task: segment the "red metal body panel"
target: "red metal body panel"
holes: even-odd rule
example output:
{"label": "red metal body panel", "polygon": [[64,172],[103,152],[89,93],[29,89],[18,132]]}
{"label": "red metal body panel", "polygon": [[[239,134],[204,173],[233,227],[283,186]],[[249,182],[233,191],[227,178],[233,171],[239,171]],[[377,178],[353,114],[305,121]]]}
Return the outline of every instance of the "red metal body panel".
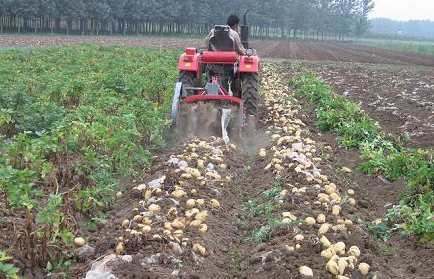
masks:
{"label": "red metal body panel", "polygon": [[192,71],[197,72],[199,69],[200,54],[188,55],[185,53],[181,55],[179,59],[179,70],[182,71]]}
{"label": "red metal body panel", "polygon": [[239,64],[238,71],[241,73],[255,73],[259,71],[259,60],[258,56],[249,56],[251,57],[246,56],[242,56]]}
{"label": "red metal body panel", "polygon": [[236,52],[232,52],[212,51],[204,51],[202,57],[202,62],[204,63],[208,63],[229,64],[233,64],[237,62],[237,54]]}
{"label": "red metal body panel", "polygon": [[198,101],[217,100],[225,100],[229,101],[233,103],[242,104],[243,102],[243,100],[232,96],[224,95],[194,95],[183,99],[183,102],[188,103],[193,103]]}

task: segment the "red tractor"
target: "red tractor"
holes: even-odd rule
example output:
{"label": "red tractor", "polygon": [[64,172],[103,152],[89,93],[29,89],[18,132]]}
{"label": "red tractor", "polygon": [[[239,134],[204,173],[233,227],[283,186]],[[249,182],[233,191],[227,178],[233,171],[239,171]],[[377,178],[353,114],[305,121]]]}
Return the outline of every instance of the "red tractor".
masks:
{"label": "red tractor", "polygon": [[230,137],[236,141],[242,140],[244,134],[245,138],[254,131],[259,99],[259,58],[254,49],[249,48],[248,37],[248,28],[245,14],[244,22],[241,28],[241,39],[247,54],[239,56],[235,51],[234,42],[229,35],[229,26],[215,26],[213,35],[210,40],[210,46],[208,50],[192,48],[187,48],[186,52],[179,58],[179,69],[180,73],[179,80],[176,85],[175,92],[173,99],[171,117],[178,127],[181,136],[221,136],[227,142]]}

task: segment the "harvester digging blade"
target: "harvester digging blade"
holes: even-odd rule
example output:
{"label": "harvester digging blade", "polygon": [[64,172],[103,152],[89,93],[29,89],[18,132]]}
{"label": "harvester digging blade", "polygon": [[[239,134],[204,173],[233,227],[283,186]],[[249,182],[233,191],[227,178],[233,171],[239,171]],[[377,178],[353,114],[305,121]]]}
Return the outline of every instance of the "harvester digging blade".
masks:
{"label": "harvester digging blade", "polygon": [[228,144],[229,140],[228,132],[227,130],[229,122],[231,118],[231,114],[232,110],[230,109],[228,109],[222,108],[221,125],[222,137],[226,144]]}
{"label": "harvester digging blade", "polygon": [[179,110],[178,127],[181,138],[193,137],[197,136],[202,137],[206,137],[213,136],[222,137],[227,144],[229,141],[229,137],[236,142],[240,139],[240,132],[242,128],[242,105],[231,105],[222,107],[219,102],[198,102],[196,103],[182,103]]}

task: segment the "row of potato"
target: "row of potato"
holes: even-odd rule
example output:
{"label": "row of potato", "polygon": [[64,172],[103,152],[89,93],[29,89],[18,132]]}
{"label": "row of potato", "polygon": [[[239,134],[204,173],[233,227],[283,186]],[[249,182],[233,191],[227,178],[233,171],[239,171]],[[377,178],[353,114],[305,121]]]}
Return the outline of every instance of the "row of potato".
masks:
{"label": "row of potato", "polygon": [[[303,218],[303,225],[319,227],[314,236],[321,244],[323,249],[321,255],[325,261],[325,268],[334,278],[343,279],[350,278],[351,270],[357,269],[365,276],[369,274],[371,268],[367,263],[359,262],[361,254],[360,248],[356,246],[348,247],[341,241],[334,243],[326,236],[338,233],[347,233],[353,224],[352,220],[345,218],[341,206],[344,201],[351,206],[356,207],[355,192],[351,189],[344,193],[340,191],[336,184],[329,180],[328,176],[321,173],[320,167],[322,159],[318,154],[318,147],[315,141],[304,135],[305,124],[297,118],[298,110],[293,108],[289,98],[291,93],[279,77],[279,73],[270,65],[264,65],[264,71],[272,74],[262,81],[262,88],[265,93],[264,102],[268,115],[266,122],[270,124],[267,133],[271,138],[270,148],[259,150],[259,157],[268,162],[263,170],[274,172],[277,177],[292,171],[304,177],[305,183],[297,187],[291,184],[287,185],[290,190],[284,190],[280,193],[281,197],[294,196],[303,197],[305,206],[312,208],[316,215]],[[299,233],[293,237],[292,245],[286,245],[287,253],[297,253],[307,236]],[[299,219],[291,212],[281,212],[281,223],[290,223]],[[314,272],[308,263],[299,268],[300,274],[307,277],[314,277]],[[342,171],[346,173],[352,173],[351,169],[343,166]],[[327,145],[326,150],[331,151],[331,147]],[[311,194],[319,192],[315,197]],[[311,192],[309,188],[317,190]],[[310,229],[309,234],[314,230]]]}

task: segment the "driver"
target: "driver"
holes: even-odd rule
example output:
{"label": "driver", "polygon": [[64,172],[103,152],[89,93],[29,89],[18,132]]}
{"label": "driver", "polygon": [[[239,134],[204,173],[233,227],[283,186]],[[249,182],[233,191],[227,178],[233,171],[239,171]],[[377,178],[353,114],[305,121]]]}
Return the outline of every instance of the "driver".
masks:
{"label": "driver", "polygon": [[[230,15],[228,19],[227,20],[227,24],[230,28],[230,32],[229,36],[234,40],[235,50],[239,55],[243,55],[245,54],[245,50],[241,42],[241,40],[239,34],[237,33],[240,20],[237,15]],[[214,29],[211,30],[211,31],[205,39],[205,44],[206,48],[210,48],[209,47],[210,38],[214,35]]]}

